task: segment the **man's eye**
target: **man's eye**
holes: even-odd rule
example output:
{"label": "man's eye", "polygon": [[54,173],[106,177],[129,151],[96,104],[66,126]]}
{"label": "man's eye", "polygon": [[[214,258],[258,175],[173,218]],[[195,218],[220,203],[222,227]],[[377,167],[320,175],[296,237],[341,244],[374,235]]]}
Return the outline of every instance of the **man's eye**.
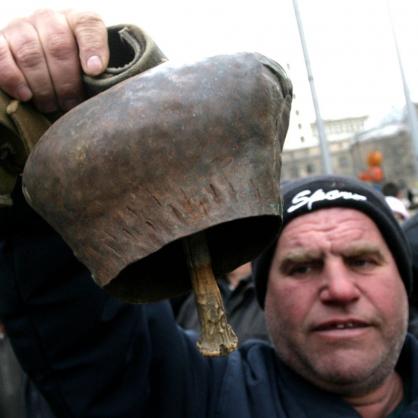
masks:
{"label": "man's eye", "polygon": [[286,260],[280,267],[282,274],[291,277],[299,278],[303,278],[319,272],[322,268],[323,263],[322,260],[310,260],[302,261],[294,260]]}
{"label": "man's eye", "polygon": [[302,276],[306,275],[312,271],[313,266],[310,264],[299,264],[301,265],[297,265],[289,266],[287,273],[290,276]]}
{"label": "man's eye", "polygon": [[376,261],[372,258],[366,257],[352,257],[347,259],[347,264],[352,267],[357,268],[370,268],[376,265]]}

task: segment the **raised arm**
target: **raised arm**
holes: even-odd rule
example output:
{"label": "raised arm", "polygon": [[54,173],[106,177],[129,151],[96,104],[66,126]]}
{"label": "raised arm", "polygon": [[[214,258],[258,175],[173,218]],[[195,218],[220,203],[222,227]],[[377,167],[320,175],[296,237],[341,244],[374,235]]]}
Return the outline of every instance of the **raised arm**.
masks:
{"label": "raised arm", "polygon": [[[5,323],[15,351],[24,369],[41,390],[58,417],[111,417],[136,418],[141,416],[165,417],[195,417],[206,403],[207,367],[194,345],[177,327],[170,311],[164,303],[148,306],[125,304],[111,297],[94,284],[89,272],[74,256],[71,250],[51,227],[29,207],[23,197],[19,181],[13,191],[13,205],[0,207],[0,317]],[[107,65],[109,57],[105,26],[97,15],[90,13],[39,11],[29,18],[16,20],[0,32],[0,89],[23,101],[32,99],[41,111],[67,110],[83,99],[81,79],[82,72],[92,75],[100,73]],[[195,379],[199,380],[199,391],[196,396]],[[160,402],[169,393],[170,399]]]}

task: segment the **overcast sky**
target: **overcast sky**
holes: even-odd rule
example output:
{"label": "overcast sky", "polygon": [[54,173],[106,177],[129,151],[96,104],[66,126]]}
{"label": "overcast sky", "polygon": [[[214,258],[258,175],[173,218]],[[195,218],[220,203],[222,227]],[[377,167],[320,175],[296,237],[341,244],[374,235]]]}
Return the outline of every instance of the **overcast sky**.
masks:
{"label": "overcast sky", "polygon": [[[16,0],[7,4],[0,16],[0,27],[4,26],[12,18],[23,16],[37,8],[49,7],[60,8],[91,9],[102,15],[108,25],[119,23],[135,23],[144,28],[155,40],[170,59],[185,59],[214,54],[247,50],[260,52],[273,58],[285,67],[290,66],[288,73],[292,79],[301,110],[310,121],[314,120],[311,97],[293,7],[292,0],[204,0],[159,0],[106,2],[102,0]],[[386,0],[298,0],[322,116],[326,119],[374,113],[403,102],[403,90],[389,22]],[[418,27],[416,21],[418,14],[418,0],[391,0],[392,13],[406,75],[413,97],[418,99],[418,55],[417,51]]]}

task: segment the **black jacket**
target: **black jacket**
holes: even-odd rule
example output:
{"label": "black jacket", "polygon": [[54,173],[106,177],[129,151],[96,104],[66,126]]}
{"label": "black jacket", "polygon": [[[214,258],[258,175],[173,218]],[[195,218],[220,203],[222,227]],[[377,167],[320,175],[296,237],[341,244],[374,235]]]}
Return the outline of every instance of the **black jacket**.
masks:
{"label": "black jacket", "polygon": [[[169,304],[128,305],[111,298],[94,284],[85,268],[76,261],[69,248],[47,225],[23,205],[13,212],[3,212],[0,252],[0,316],[4,319],[15,350],[26,371],[41,389],[58,417],[149,418],[339,418],[359,417],[357,413],[337,396],[317,389],[296,375],[280,362],[271,346],[261,342],[246,344],[228,357],[204,359],[194,347],[195,335],[181,330],[176,324]],[[407,407],[401,417],[418,416],[418,345],[414,337],[408,337],[397,368],[407,384]]]}

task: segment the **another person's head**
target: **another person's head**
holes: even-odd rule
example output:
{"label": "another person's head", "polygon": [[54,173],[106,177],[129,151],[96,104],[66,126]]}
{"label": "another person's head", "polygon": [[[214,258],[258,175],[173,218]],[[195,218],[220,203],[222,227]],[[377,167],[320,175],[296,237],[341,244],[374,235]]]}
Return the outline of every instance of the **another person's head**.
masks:
{"label": "another person's head", "polygon": [[400,187],[394,182],[390,181],[383,184],[381,190],[384,196],[388,196],[399,197],[400,193]]}
{"label": "another person's head", "polygon": [[347,177],[319,176],[288,183],[283,189],[283,225],[276,244],[264,252],[254,263],[253,270],[259,302],[265,308],[267,325],[279,357],[296,372],[319,387],[347,397],[365,394],[381,386],[394,371],[406,334],[408,318],[408,294],[411,289],[411,269],[409,249],[399,225],[381,194],[364,183]]}

